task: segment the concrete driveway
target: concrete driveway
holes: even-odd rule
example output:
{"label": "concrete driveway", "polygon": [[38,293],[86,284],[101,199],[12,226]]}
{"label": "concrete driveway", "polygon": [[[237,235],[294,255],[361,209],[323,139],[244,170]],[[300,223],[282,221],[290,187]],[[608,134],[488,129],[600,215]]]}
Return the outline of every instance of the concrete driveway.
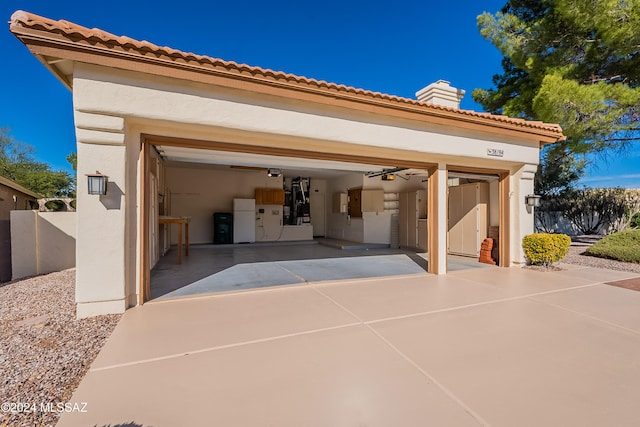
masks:
{"label": "concrete driveway", "polygon": [[566,265],[567,271],[545,273],[531,270],[498,268],[456,271],[445,276],[421,275],[316,283],[152,302],[126,313],[70,401],[87,403],[86,413],[65,413],[58,426],[435,426],[640,426],[640,292],[609,286],[602,283],[631,278],[633,274]]}

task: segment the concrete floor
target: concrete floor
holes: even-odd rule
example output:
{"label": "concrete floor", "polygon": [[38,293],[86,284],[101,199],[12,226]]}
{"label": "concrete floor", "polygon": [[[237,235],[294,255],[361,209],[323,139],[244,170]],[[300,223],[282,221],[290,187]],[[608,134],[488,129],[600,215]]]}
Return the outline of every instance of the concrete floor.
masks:
{"label": "concrete floor", "polygon": [[424,274],[410,276],[315,282],[235,293],[219,293],[179,299],[160,299],[127,311],[70,401],[87,403],[87,413],[63,413],[59,426],[305,426],[603,426],[640,426],[637,398],[640,394],[640,292],[607,285],[603,282],[632,278],[634,274],[567,265],[567,271],[555,272],[493,268],[462,270],[439,276]]}
{"label": "concrete floor", "polygon": [[[316,241],[308,242],[277,244],[233,245],[216,246],[212,245],[195,245],[191,247],[189,257],[183,257],[183,263],[178,265],[175,248],[162,257],[151,273],[151,299],[186,296],[212,292],[231,291],[318,281],[419,274],[426,272],[427,267],[426,254],[418,254],[414,251],[384,248],[374,245],[369,248],[362,244],[352,245],[348,242],[324,241],[322,245]],[[451,256],[449,260],[449,267],[451,271],[473,268],[491,268],[475,259]]]}

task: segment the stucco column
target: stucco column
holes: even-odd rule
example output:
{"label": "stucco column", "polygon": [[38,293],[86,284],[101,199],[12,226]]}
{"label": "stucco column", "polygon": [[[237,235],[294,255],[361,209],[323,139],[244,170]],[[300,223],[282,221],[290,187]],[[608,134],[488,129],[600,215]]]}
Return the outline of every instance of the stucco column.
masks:
{"label": "stucco column", "polygon": [[534,210],[526,207],[525,200],[526,196],[534,193],[534,177],[538,166],[533,164],[525,164],[512,174],[511,200],[510,198],[512,216],[511,231],[511,250],[512,258],[511,260],[514,265],[524,265],[526,261],[522,247],[522,240],[524,236],[534,232]]}
{"label": "stucco column", "polygon": [[[102,314],[124,312],[127,307],[125,295],[126,273],[126,237],[125,233],[126,217],[126,148],[124,144],[124,119],[116,117],[76,112],[75,117],[78,161],[76,266],[76,292],[77,314],[79,318]],[[101,196],[88,194],[86,175],[97,171],[108,176],[107,195]]]}
{"label": "stucco column", "polygon": [[429,229],[428,233],[429,249],[429,272],[437,274],[446,274],[447,270],[447,187],[447,167],[445,163],[439,163],[437,168],[432,170],[428,180],[428,219]]}
{"label": "stucco column", "polygon": [[447,260],[448,252],[447,243],[448,221],[448,178],[447,165],[444,163],[439,163],[436,173],[438,174],[437,186],[438,212],[438,268],[438,274],[447,274]]}

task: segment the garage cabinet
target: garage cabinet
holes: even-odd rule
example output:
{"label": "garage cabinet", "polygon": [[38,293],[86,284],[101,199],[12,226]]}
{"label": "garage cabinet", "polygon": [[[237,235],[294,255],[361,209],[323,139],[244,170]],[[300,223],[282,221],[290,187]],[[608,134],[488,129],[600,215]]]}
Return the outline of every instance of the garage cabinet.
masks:
{"label": "garage cabinet", "polygon": [[398,218],[400,233],[400,246],[425,251],[427,250],[427,194],[426,190],[418,190],[414,191],[400,193],[399,198],[399,218]]}
{"label": "garage cabinet", "polygon": [[452,254],[475,257],[479,256],[482,241],[487,237],[488,223],[489,183],[472,183],[449,187],[448,208],[449,215],[448,222],[448,251]]}
{"label": "garage cabinet", "polygon": [[371,189],[353,188],[348,190],[348,214],[353,218],[361,218],[363,212],[378,212],[376,213],[384,212],[384,190],[380,189]]}
{"label": "garage cabinet", "polygon": [[256,205],[284,205],[285,199],[284,190],[277,188],[256,188],[255,193]]}

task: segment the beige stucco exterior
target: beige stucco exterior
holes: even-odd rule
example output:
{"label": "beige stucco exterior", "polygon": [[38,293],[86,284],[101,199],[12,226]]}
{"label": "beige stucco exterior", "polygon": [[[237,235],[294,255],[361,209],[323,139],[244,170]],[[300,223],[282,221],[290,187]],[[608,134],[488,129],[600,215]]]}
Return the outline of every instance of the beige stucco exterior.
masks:
{"label": "beige stucco exterior", "polygon": [[[135,303],[139,286],[136,241],[141,212],[137,209],[140,136],[144,134],[250,144],[268,143],[285,148],[291,144],[312,150],[325,141],[375,152],[376,147],[387,149],[394,140],[393,149],[410,152],[413,159],[438,164],[439,185],[438,216],[446,219],[447,168],[451,166],[481,167],[507,170],[511,172],[510,207],[512,218],[511,251],[513,264],[524,263],[520,238],[533,231],[533,218],[524,205],[524,196],[533,192],[533,174],[537,168],[539,144],[527,140],[401,120],[394,123],[387,117],[313,105],[295,105],[289,100],[267,99],[249,92],[223,90],[183,81],[77,63],[74,74],[74,103],[78,144],[78,176],[98,171],[109,176],[109,194],[101,197],[87,195],[84,181],[79,179],[78,242],[77,254],[78,272],[78,314],[82,316],[115,310],[122,311]],[[446,239],[439,239],[439,271],[446,272]],[[504,150],[504,156],[498,160],[488,158],[487,149]],[[440,236],[447,236],[446,220],[438,224]],[[347,236],[358,240],[360,235]]]}
{"label": "beige stucco exterior", "polygon": [[[123,40],[105,33],[20,12],[13,16],[12,31],[72,90],[78,153],[77,270],[77,313],[79,317],[123,311],[143,300],[139,294],[148,275],[148,194],[149,172],[144,149],[160,140],[189,148],[218,149],[263,155],[290,156],[304,166],[304,161],[342,161],[418,168],[430,171],[429,184],[430,270],[443,275],[447,269],[447,203],[448,173],[453,170],[487,171],[500,175],[500,183],[493,186],[491,222],[508,228],[504,252],[511,265],[524,263],[520,238],[533,231],[533,215],[524,205],[524,196],[533,192],[533,175],[538,165],[540,146],[563,138],[559,127],[458,110],[456,105],[443,107],[354,89],[172,51],[143,42],[128,41],[119,49],[113,47]],[[362,241],[383,239],[373,217],[362,216],[340,230],[344,237]],[[110,177],[107,196],[88,196],[84,175],[98,171]],[[353,186],[367,186],[362,176],[353,178]],[[156,164],[150,173],[172,174]],[[68,36],[76,49],[58,41]],[[335,191],[328,180],[325,198]],[[54,37],[48,34],[52,27],[59,33]],[[464,92],[454,89],[457,99]],[[327,212],[327,229],[332,214]]]}
{"label": "beige stucco exterior", "polygon": [[12,281],[25,277],[53,272],[75,267],[76,217],[76,212],[39,212],[35,210],[13,210],[10,214],[11,229],[12,239],[11,246]]}

